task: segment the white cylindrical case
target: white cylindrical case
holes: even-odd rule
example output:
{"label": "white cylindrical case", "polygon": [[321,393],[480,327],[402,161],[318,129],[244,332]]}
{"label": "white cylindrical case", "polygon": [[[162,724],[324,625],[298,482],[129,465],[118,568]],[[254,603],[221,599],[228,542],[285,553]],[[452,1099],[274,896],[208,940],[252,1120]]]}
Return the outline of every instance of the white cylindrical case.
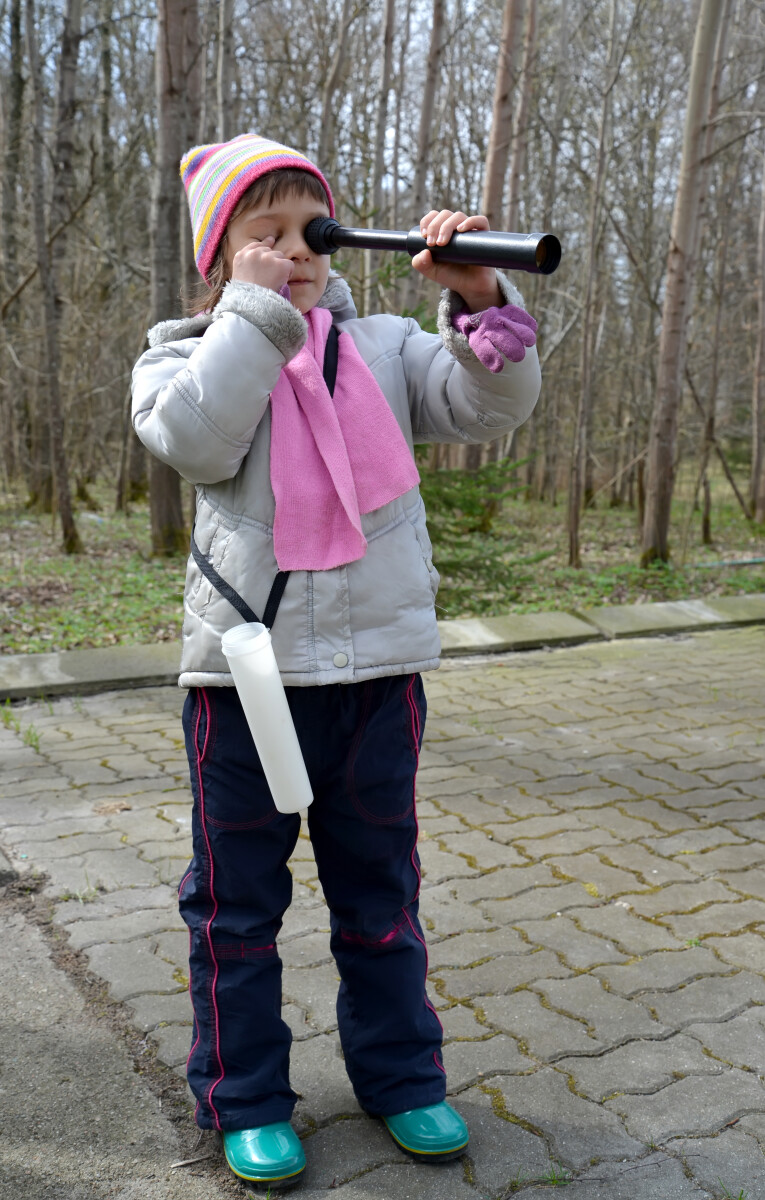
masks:
{"label": "white cylindrical case", "polygon": [[301,750],[274,654],[269,630],[261,623],[247,623],[228,630],[222,636],[222,649],[226,658],[277,810],[283,813],[294,813],[307,807],[314,799]]}

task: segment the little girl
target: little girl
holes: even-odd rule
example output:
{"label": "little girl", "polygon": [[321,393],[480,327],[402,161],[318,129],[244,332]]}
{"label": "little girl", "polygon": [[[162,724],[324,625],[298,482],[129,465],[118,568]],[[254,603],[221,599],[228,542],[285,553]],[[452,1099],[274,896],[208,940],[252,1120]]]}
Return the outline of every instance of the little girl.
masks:
{"label": "little girl", "polygon": [[[221,1130],[227,1162],[238,1176],[257,1183],[293,1183],[306,1166],[301,1144],[289,1123],[296,1097],[289,1083],[290,1030],[281,1017],[281,964],[275,942],[293,890],[288,861],[299,834],[300,817],[276,812],[221,647],[221,635],[242,618],[273,624],[273,643],[313,790],[308,825],[331,924],[331,947],[341,980],[337,1004],[339,1035],[352,1087],[364,1111],[382,1119],[399,1146],[422,1161],[443,1161],[465,1153],[469,1132],[446,1098],[441,1025],[425,991],[427,955],[417,911],[420,884],[414,787],[426,712],[420,672],[438,667],[440,648],[434,609],[437,584],[413,455],[415,442],[479,442],[504,436],[527,418],[541,386],[533,322],[506,277],[484,267],[435,264],[429,249],[413,258],[413,268],[443,285],[438,336],[423,332],[414,320],[384,314],[358,319],[348,287],[304,241],[304,228],[314,217],[335,215],[332,193],[320,170],[301,153],[249,133],[224,144],[195,147],[181,160],[199,270],[207,285],[201,314],[156,325],[133,375],[133,422],[146,447],[197,486],[196,522],[186,580],[180,685],[189,689],[183,714],[193,793],[193,860],[179,887],[181,913],[190,930],[190,989],[195,1020],[187,1069],[199,1126]],[[425,215],[419,225],[429,245],[446,244],[454,231],[488,229],[486,218],[443,210]]]}

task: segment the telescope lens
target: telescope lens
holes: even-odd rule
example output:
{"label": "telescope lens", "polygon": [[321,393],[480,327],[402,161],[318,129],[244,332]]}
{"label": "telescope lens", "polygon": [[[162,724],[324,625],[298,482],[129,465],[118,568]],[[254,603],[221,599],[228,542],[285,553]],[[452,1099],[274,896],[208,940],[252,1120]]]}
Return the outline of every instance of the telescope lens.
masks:
{"label": "telescope lens", "polygon": [[538,272],[545,275],[552,274],[557,268],[561,259],[561,248],[559,240],[553,235],[545,234],[540,237],[536,247],[535,256],[536,267]]}

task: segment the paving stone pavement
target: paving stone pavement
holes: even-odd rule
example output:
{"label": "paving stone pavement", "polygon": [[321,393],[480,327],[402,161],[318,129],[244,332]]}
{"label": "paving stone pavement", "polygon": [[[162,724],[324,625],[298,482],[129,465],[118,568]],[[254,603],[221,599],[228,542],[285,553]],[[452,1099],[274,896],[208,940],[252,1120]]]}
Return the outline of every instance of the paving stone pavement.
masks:
{"label": "paving stone pavement", "polygon": [[[475,1198],[541,1200],[558,1181],[588,1200],[758,1200],[765,1191],[765,626],[455,661],[426,678],[429,716],[418,785],[424,887],[421,908],[430,943],[430,992],[445,1027],[445,1059],[453,1101],[472,1127],[470,1157],[440,1168],[408,1163],[353,1099],[338,1048],[335,1017],[336,971],[328,950],[328,923],[308,839],[301,836],[293,861],[295,896],[282,933],[285,1014],[294,1034],[293,1083],[302,1096],[294,1116],[310,1162],[301,1196],[315,1200],[337,1189],[346,1200]],[[16,706],[1,728],[0,845],[13,869],[45,873],[56,919],[170,1066],[182,1073],[190,1034],[185,932],[176,912],[174,890],[189,857],[190,797],[179,719],[184,694],[169,687]]]}

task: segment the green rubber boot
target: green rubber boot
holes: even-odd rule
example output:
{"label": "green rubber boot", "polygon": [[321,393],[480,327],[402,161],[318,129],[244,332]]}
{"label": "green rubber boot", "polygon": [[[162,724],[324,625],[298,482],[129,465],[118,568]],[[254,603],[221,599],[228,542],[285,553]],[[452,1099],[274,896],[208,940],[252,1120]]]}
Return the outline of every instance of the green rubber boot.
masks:
{"label": "green rubber boot", "polygon": [[390,1134],[401,1149],[417,1160],[432,1162],[448,1161],[461,1156],[466,1151],[469,1138],[467,1127],[458,1113],[445,1101],[438,1104],[412,1110],[382,1118]]}
{"label": "green rubber boot", "polygon": [[228,1165],[237,1176],[251,1182],[263,1184],[278,1184],[283,1188],[297,1182],[307,1163],[300,1141],[289,1123],[280,1122],[251,1129],[223,1132],[224,1152]]}

